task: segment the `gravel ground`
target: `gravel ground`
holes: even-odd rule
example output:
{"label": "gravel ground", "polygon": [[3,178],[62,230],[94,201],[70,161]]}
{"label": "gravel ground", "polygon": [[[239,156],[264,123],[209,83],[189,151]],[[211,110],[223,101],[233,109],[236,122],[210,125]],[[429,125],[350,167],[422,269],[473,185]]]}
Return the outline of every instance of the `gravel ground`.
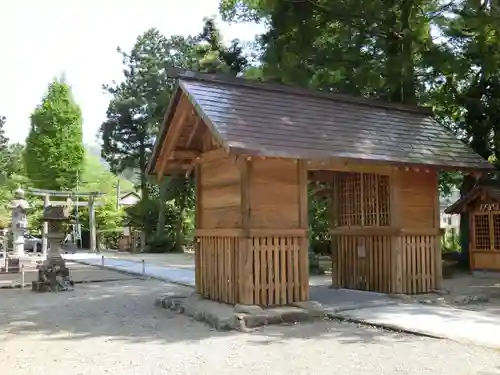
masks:
{"label": "gravel ground", "polygon": [[382,374],[441,374],[446,375],[477,374],[485,375],[500,374],[500,353],[489,349],[465,346],[452,342],[393,333],[346,323],[321,322],[288,326],[268,326],[252,333],[217,332],[182,315],[154,307],[154,298],[158,293],[182,288],[177,286],[149,280],[127,280],[118,282],[78,285],[74,292],[55,294],[34,294],[29,291],[13,290],[0,290],[0,373],[8,375],[40,375],[157,374],[180,375],[269,374],[304,375],[339,374],[343,375]]}

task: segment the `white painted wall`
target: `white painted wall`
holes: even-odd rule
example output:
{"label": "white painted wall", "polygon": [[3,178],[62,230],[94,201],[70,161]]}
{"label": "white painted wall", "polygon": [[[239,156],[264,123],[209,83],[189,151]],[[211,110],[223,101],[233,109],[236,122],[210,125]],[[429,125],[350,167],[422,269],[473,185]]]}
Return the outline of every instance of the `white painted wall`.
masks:
{"label": "white painted wall", "polygon": [[120,198],[120,205],[126,206],[130,206],[135,204],[141,199],[134,194],[124,196],[121,200]]}

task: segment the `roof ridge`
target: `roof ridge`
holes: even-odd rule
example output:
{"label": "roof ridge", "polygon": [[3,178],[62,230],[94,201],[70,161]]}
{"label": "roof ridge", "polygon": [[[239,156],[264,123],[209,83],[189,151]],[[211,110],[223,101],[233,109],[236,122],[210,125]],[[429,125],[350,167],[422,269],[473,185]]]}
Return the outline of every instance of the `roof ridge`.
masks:
{"label": "roof ridge", "polygon": [[349,103],[401,111],[421,114],[428,116],[433,116],[432,108],[420,106],[389,102],[378,99],[361,97],[345,94],[328,92],[304,88],[298,86],[281,84],[263,81],[250,80],[218,73],[203,73],[190,71],[177,68],[168,68],[168,76],[181,80],[194,81],[202,81],[226,85],[230,85],[255,89],[279,92],[297,95],[327,99]]}

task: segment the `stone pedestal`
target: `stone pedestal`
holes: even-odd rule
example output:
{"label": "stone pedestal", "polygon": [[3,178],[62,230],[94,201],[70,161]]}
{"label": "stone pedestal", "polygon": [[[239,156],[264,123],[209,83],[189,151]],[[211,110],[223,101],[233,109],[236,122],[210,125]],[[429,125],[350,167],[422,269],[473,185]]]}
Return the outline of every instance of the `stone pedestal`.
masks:
{"label": "stone pedestal", "polygon": [[49,206],[45,208],[43,218],[48,224],[48,228],[47,239],[49,246],[47,254],[47,258],[42,264],[38,266],[38,280],[32,283],[32,290],[38,292],[56,292],[73,290],[74,284],[70,277],[70,273],[61,254],[61,243],[64,239],[65,235],[64,228],[69,220],[70,204],[63,206]]}

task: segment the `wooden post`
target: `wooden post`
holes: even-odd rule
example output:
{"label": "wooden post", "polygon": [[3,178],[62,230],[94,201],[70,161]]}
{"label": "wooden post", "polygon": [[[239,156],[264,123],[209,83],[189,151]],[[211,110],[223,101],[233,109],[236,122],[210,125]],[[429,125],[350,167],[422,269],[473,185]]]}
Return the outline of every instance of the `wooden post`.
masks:
{"label": "wooden post", "polygon": [[[335,172],[332,172],[332,187],[330,198],[330,229],[335,229],[338,225],[338,200],[339,198],[337,182]],[[331,232],[330,236],[331,240],[331,250],[332,272],[332,288],[339,288],[339,256],[338,251],[337,236]]]}
{"label": "wooden post", "polygon": [[301,241],[299,257],[300,292],[300,296],[303,301],[309,300],[309,243],[308,230],[309,226],[308,221],[308,181],[307,168],[303,160],[297,160],[298,182],[299,216],[299,225],[301,229],[305,229],[305,236]]}
{"label": "wooden post", "polygon": [[96,245],[96,230],[95,217],[94,196],[89,196],[89,216],[90,238],[90,251],[95,251],[97,250]]}
{"label": "wooden post", "polygon": [[[435,247],[434,252],[435,261],[434,262],[435,267],[434,271],[435,277],[435,289],[440,290],[442,286],[442,281],[443,277],[442,272],[442,252],[441,247],[440,224],[440,205],[438,185],[439,181],[439,176],[437,172],[435,172],[436,180],[435,200],[434,209],[435,209],[434,216],[434,229],[436,233],[435,235],[434,246]],[[469,250],[470,253],[470,247]]]}
{"label": "wooden post", "polygon": [[[42,259],[46,259],[47,255],[48,243],[47,239],[48,227],[48,222],[44,220],[42,228]],[[50,204],[50,200],[49,195],[44,195],[44,209],[46,209]]]}
{"label": "wooden post", "polygon": [[[202,220],[202,199],[201,176],[201,164],[196,164],[194,168],[195,176],[195,229],[203,229]],[[200,239],[195,237],[195,285],[196,293],[200,294],[201,292],[202,269],[203,265],[201,263],[202,256],[201,251],[202,251],[201,246]]]}
{"label": "wooden post", "polygon": [[[391,293],[399,294],[403,293],[402,286],[402,267],[403,255],[402,238],[400,234],[398,234],[391,237],[391,284]],[[393,170],[390,180],[390,225],[397,228],[402,228],[400,213],[402,203],[400,197],[399,170]]]}
{"label": "wooden post", "polygon": [[240,240],[239,247],[240,254],[239,259],[240,262],[238,266],[239,270],[239,274],[238,278],[239,282],[239,302],[243,304],[254,304],[253,287],[254,287],[253,282],[254,278],[253,271],[253,247],[249,232],[251,224],[250,190],[249,186],[251,177],[252,162],[251,160],[243,159],[240,164],[241,172],[241,210],[243,235]]}

